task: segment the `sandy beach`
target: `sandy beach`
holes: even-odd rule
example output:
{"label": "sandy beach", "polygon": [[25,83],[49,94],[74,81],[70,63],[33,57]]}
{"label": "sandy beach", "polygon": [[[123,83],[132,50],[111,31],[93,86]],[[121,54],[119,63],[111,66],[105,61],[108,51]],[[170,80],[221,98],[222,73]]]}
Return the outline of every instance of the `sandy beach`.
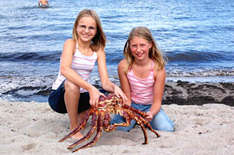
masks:
{"label": "sandy beach", "polygon": [[[159,138],[155,138],[157,137],[148,130],[149,144],[145,145],[141,145],[144,140],[142,130],[137,126],[129,132],[115,131],[109,133],[104,132],[95,146],[75,152],[78,154],[84,154],[88,155],[95,154],[111,154],[115,155],[124,154],[133,154],[152,155],[159,154],[163,155],[167,154],[180,155],[184,154],[209,155],[229,155],[234,154],[234,107],[222,104],[214,104],[194,105],[178,105],[174,104],[168,105],[163,105],[163,108],[175,123],[176,131],[172,133],[157,131],[162,136]],[[52,155],[63,154],[71,154],[71,152],[65,148],[71,143],[69,140],[61,143],[57,141],[69,132],[69,128],[68,115],[58,114],[52,111],[48,105],[48,103],[26,102],[12,102],[0,100],[0,154],[48,154]],[[86,125],[90,126],[90,122]]]}

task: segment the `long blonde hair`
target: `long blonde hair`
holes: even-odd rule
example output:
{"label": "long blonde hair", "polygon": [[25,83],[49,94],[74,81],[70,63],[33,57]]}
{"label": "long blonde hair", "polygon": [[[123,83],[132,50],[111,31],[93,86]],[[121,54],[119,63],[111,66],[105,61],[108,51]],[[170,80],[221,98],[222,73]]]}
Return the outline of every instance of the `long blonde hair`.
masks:
{"label": "long blonde hair", "polygon": [[130,42],[133,38],[134,37],[140,37],[152,43],[152,47],[149,50],[149,58],[150,58],[158,65],[158,69],[160,70],[163,69],[166,63],[165,59],[164,59],[162,54],[157,45],[149,29],[145,27],[136,27],[132,29],[125,44],[124,49],[124,54],[125,58],[127,61],[130,68],[132,67],[134,61],[134,57],[130,49]]}
{"label": "long blonde hair", "polygon": [[91,49],[95,51],[99,50],[101,48],[105,48],[106,42],[106,37],[102,28],[100,19],[96,12],[93,10],[85,9],[81,11],[78,15],[75,21],[72,34],[72,38],[76,41],[77,41],[79,36],[78,35],[77,31],[77,27],[81,18],[84,17],[91,17],[95,20],[96,24],[97,30],[96,34],[92,40]]}

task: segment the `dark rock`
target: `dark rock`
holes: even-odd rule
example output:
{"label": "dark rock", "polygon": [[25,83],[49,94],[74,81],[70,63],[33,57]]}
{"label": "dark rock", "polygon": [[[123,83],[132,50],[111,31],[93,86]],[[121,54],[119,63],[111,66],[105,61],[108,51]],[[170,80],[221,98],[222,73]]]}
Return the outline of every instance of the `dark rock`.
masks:
{"label": "dark rock", "polygon": [[221,102],[222,103],[227,105],[234,106],[234,97],[232,96],[228,96],[224,98]]}
{"label": "dark rock", "polygon": [[191,97],[188,97],[187,102],[189,103],[187,104],[194,105],[203,105],[205,103],[213,103],[217,102],[213,97],[209,96],[195,96]]}
{"label": "dark rock", "polygon": [[232,83],[193,83],[181,81],[177,81],[179,82],[170,82],[166,83],[165,88],[163,99],[163,104],[169,104],[190,105],[200,105],[210,103],[217,103],[224,104],[232,106],[234,106],[234,84]]}

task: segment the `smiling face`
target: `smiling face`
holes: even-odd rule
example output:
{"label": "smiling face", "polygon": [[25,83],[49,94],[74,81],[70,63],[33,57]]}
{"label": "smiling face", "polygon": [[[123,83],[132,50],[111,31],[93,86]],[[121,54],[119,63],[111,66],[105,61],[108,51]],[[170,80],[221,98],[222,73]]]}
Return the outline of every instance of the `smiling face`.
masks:
{"label": "smiling face", "polygon": [[145,39],[136,36],[134,37],[130,40],[130,48],[133,58],[134,56],[135,61],[141,61],[145,60],[149,58],[149,50],[152,46],[152,43],[151,43]]}
{"label": "smiling face", "polygon": [[96,24],[97,25],[95,21],[92,17],[88,16],[84,16],[86,17],[83,17],[79,20],[77,28],[78,38],[80,41],[85,42],[91,42],[91,41],[95,36],[97,32],[97,28]]}

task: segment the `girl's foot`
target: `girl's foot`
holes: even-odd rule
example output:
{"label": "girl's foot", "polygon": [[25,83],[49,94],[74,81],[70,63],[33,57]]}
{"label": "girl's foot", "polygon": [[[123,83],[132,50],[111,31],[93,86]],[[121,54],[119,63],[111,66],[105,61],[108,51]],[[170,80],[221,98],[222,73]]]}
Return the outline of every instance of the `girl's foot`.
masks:
{"label": "girl's foot", "polygon": [[70,137],[73,139],[74,139],[78,140],[84,137],[80,132],[79,132],[74,135]]}

